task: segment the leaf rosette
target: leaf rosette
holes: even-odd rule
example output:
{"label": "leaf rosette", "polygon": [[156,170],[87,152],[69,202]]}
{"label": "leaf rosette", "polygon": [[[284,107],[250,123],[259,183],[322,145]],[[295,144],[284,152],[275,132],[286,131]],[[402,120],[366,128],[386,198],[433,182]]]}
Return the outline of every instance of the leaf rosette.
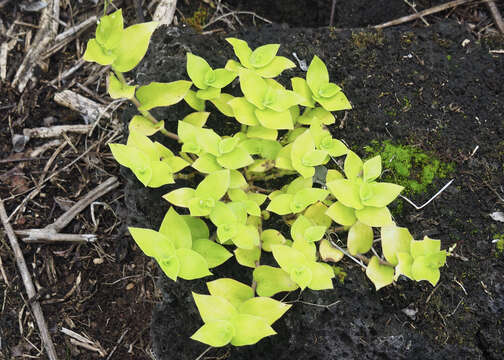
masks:
{"label": "leaf rosette", "polygon": [[258,74],[251,70],[243,68],[239,71],[240,86],[245,98],[246,102],[234,100],[230,104],[233,108],[237,119],[242,119],[241,122],[249,125],[258,124],[269,129],[294,129],[294,124],[293,117],[290,108],[297,106],[302,98],[296,93],[290,90],[286,90],[283,86],[274,80],[261,78]]}
{"label": "leaf rosette", "polygon": [[[174,155],[173,152],[163,145],[157,142],[153,142],[144,134],[149,132],[150,127],[145,130],[136,131],[133,129],[129,135],[127,144],[108,144],[114,157],[118,163],[132,170],[139,181],[145,186],[156,188],[166,184],[174,183],[173,174],[184,168],[190,164],[183,159]],[[134,126],[142,126],[146,119],[139,116],[131,121]]]}
{"label": "leaf rosette", "polygon": [[254,297],[254,291],[251,287],[230,278],[223,278],[207,283],[210,295],[192,293],[204,325],[194,333],[191,338],[214,347],[221,347],[230,343],[235,346],[242,346],[255,344],[262,338],[276,334],[271,325],[285,313],[292,306],[267,297]]}
{"label": "leaf rosette", "polygon": [[268,205],[267,210],[275,213],[279,215],[284,215],[300,213],[309,206],[325,199],[330,194],[327,190],[319,188],[312,188],[313,182],[311,177],[308,178],[298,177],[285,187],[283,191],[277,191],[273,192],[268,196],[271,201]]}
{"label": "leaf rosette", "polygon": [[330,217],[336,222],[344,226],[353,226],[357,221],[369,227],[380,227],[392,224],[392,220],[390,212],[387,207],[399,194],[403,190],[402,186],[391,183],[380,183],[375,181],[380,175],[382,170],[381,165],[381,158],[379,155],[364,162],[353,152],[349,151],[344,164],[344,170],[346,177],[334,180],[327,183],[328,188],[338,201],[331,205],[326,213]]}
{"label": "leaf rosette", "polygon": [[150,22],[137,24],[124,28],[122,10],[119,10],[109,15],[101,17],[98,24],[94,38],[89,40],[83,58],[87,61],[96,62],[102,65],[111,65],[115,71],[123,72],[127,72],[133,69],[139,63],[146,53],[151,35],[158,26],[158,22]]}
{"label": "leaf rosette", "polygon": [[154,257],[165,274],[174,281],[179,277],[186,280],[191,280],[211,275],[209,269],[220,265],[232,256],[224,247],[210,240],[207,226],[202,220],[180,215],[171,207],[164,218],[159,231],[148,229],[132,227],[129,228],[130,233],[141,250],[148,256]]}
{"label": "leaf rosette", "polygon": [[342,90],[338,85],[329,82],[329,74],[326,66],[322,60],[318,57],[314,56],[307,71],[306,80],[298,77],[296,77],[291,80],[294,91],[302,96],[304,100],[301,105],[311,108],[315,106],[315,102],[319,103],[326,111],[335,111],[348,110],[352,108],[348,100]]}
{"label": "leaf rosette", "polygon": [[280,46],[279,44],[269,44],[261,46],[252,51],[252,50],[245,41],[235,38],[226,38],[226,41],[231,44],[236,55],[240,61],[239,63],[233,60],[229,60],[226,64],[225,68],[232,71],[239,73],[242,68],[246,68],[254,71],[255,73],[264,78],[273,78],[279,75],[285,70],[290,68],[294,68],[295,64],[287,58],[276,55]]}
{"label": "leaf rosette", "polygon": [[194,84],[198,89],[196,92],[196,97],[202,100],[207,100],[219,98],[222,89],[234,80],[238,76],[234,72],[221,68],[215,70],[202,58],[191,53],[187,53],[187,63],[186,67],[188,75]]}

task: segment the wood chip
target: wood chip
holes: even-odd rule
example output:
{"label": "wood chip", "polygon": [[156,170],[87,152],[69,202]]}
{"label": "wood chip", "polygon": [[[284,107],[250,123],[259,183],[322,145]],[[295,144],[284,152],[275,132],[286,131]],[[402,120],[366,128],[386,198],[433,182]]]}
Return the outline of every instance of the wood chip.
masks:
{"label": "wood chip", "polygon": [[31,128],[27,128],[23,130],[23,135],[32,138],[52,138],[62,136],[62,134],[67,132],[74,133],[86,134],[92,129],[92,125],[56,125],[58,126],[47,127]]}
{"label": "wood chip", "polygon": [[169,25],[172,23],[176,8],[177,2],[176,0],[161,0],[159,3],[153,16],[153,20],[165,25]]}
{"label": "wood chip", "polygon": [[85,97],[70,90],[65,90],[55,94],[54,99],[57,103],[78,112],[90,123],[94,122],[103,117],[108,118],[112,117],[108,111],[107,111],[105,106],[98,103]]}
{"label": "wood chip", "polygon": [[0,46],[0,79],[5,82],[7,70],[7,64],[8,48],[8,44],[7,42],[3,42]]}
{"label": "wood chip", "polygon": [[52,42],[56,35],[59,24],[60,0],[49,0],[47,7],[43,9],[40,21],[40,29],[38,30],[33,42],[34,45],[29,50],[18,69],[12,83],[12,87],[17,87],[20,92],[24,90],[29,80],[32,78],[34,70],[41,53],[46,50],[48,45]]}

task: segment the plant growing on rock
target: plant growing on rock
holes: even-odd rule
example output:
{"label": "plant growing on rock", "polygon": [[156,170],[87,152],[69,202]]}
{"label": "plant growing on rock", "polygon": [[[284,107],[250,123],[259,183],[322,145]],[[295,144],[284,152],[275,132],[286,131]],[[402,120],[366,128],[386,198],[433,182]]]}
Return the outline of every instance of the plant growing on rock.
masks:
{"label": "plant growing on rock", "polygon": [[[155,23],[138,24],[124,29],[120,10],[110,15],[102,17],[96,31],[96,37],[88,42],[85,59],[111,66],[108,91],[113,98],[130,98],[141,113],[131,119],[127,144],[110,144],[112,154],[120,164],[130,169],[144,186],[155,187],[175,183],[178,177],[190,177],[201,180],[193,187],[179,187],[162,196],[171,204],[159,230],[129,227],[130,234],[145,254],[154,258],[167,276],[173,280],[180,278],[190,280],[212,275],[211,270],[234,257],[238,263],[253,270],[253,282],[250,286],[229,278],[221,278],[207,283],[210,295],[192,294],[205,325],[194,333],[193,339],[216,347],[231,344],[236,346],[249,345],[275,333],[271,326],[291,306],[270,298],[279,292],[332,289],[335,272],[329,264],[339,261],[345,255],[367,262],[366,273],[377,290],[394,282],[401,275],[416,281],[427,280],[434,286],[440,278],[439,268],[445,264],[446,252],[440,249],[440,241],[426,237],[421,241],[415,241],[407,229],[396,226],[387,207],[401,192],[402,186],[378,181],[382,172],[380,155],[364,161],[340,140],[335,139],[327,127],[335,122],[333,111],[350,110],[351,106],[341,88],[330,81],[328,71],[322,60],[315,55],[304,78],[291,78],[292,90],[273,79],[285,70],[294,67],[294,62],[277,55],[279,44],[265,45],[252,50],[244,40],[228,38],[239,61],[229,60],[224,68],[214,69],[202,58],[192,53],[187,53],[187,71],[189,79],[166,83],[153,82],[143,86],[128,85],[122,73],[133,69],[145,54]],[[166,131],[163,121],[157,121],[149,112],[151,108],[173,105],[183,99],[195,111],[179,121],[176,134]],[[204,126],[210,114],[206,111],[206,101],[210,101],[225,116],[234,118],[241,126],[241,130],[233,134],[221,134]],[[177,140],[181,145],[177,155],[161,143],[151,141],[148,137],[158,132]],[[290,235],[262,226],[272,216],[277,216],[290,226]],[[243,97],[225,93],[225,87],[238,77]],[[278,189],[268,188],[268,179],[284,178],[285,185]],[[261,258],[271,253],[278,266],[261,265]],[[343,172],[336,171],[334,158],[345,156]],[[342,241],[341,247],[331,240],[336,233]],[[377,242],[381,242],[382,256],[374,249]]]}

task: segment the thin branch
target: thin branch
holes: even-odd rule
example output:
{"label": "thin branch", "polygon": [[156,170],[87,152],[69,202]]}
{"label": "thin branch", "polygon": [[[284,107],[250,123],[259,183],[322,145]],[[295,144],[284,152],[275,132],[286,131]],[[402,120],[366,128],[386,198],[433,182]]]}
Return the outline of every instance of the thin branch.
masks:
{"label": "thin branch", "polygon": [[362,268],[366,269],[366,267],[362,261],[363,260],[358,259],[350,254],[344,249],[333,242],[332,238],[329,235],[329,240],[332,246],[333,246],[342,252],[356,263],[362,267]]}
{"label": "thin branch", "polygon": [[203,26],[202,25],[202,29],[204,29],[217,22],[227,17],[245,14],[246,15],[252,15],[265,22],[271,25],[272,21],[258,15],[254,12],[248,11],[233,11],[231,12],[227,13],[220,16],[211,21]]}
{"label": "thin branch", "polygon": [[21,237],[21,240],[26,243],[87,243],[96,241],[96,235],[92,234],[72,234],[54,233],[54,231],[47,230],[41,229],[28,229],[26,230],[15,230],[15,234]]}
{"label": "thin branch", "polygon": [[70,132],[75,133],[84,134],[88,133],[92,126],[93,125],[84,125],[81,124],[77,125],[58,125],[50,127],[27,128],[23,129],[23,135],[32,138],[47,138],[58,137],[62,135],[62,133]]}
{"label": "thin branch", "polygon": [[195,360],[201,360],[206,353],[212,349],[212,346],[210,346],[204,350]]}
{"label": "thin branch", "polygon": [[7,214],[2,200],[0,198],[0,216],[2,223],[10,242],[11,247],[14,253],[15,260],[21,275],[26,291],[30,301],[33,314],[40,332],[41,339],[50,360],[56,360],[58,359],[55,348],[49,333],[47,326],[40,304],[36,299],[37,294],[22,252],[15,234],[8,220]]}
{"label": "thin branch", "polygon": [[59,232],[64,228],[74,219],[76,215],[83,211],[87,206],[97,199],[110,191],[115,188],[119,186],[119,182],[118,182],[116,177],[111,177],[88,193],[55,221],[55,222],[45,228],[45,230],[51,230],[55,232]]}
{"label": "thin branch", "polygon": [[425,16],[433,14],[455,7],[468,3],[475,1],[473,0],[454,0],[419,12],[411,15],[401,17],[397,19],[387,22],[374,26],[375,29],[382,29],[388,27],[397,25],[412,21]]}
{"label": "thin branch", "polygon": [[12,83],[12,87],[18,87],[19,92],[23,92],[28,82],[31,78],[41,54],[55,38],[57,34],[60,6],[60,0],[47,0],[48,6],[43,10],[40,22],[40,27],[33,41],[34,45],[30,48],[18,69],[16,74]]}
{"label": "thin branch", "polygon": [[502,18],[499,10],[495,3],[495,1],[488,1],[486,4],[488,8],[497,27],[501,33],[502,34],[504,34],[504,22]]}

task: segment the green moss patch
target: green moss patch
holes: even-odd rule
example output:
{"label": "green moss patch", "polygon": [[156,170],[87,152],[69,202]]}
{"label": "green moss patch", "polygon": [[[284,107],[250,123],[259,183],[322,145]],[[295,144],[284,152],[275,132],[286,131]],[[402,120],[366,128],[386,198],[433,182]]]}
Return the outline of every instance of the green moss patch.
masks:
{"label": "green moss patch", "polygon": [[503,255],[504,253],[504,234],[495,234],[494,237],[495,240],[497,240],[495,244],[496,248],[496,250],[495,255],[498,257]]}
{"label": "green moss patch", "polygon": [[444,163],[431,154],[424,152],[418,148],[410,145],[393,144],[390,140],[386,140],[381,143],[377,141],[372,141],[370,145],[363,148],[369,155],[381,155],[384,171],[382,176],[382,180],[396,183],[405,187],[404,194],[409,195],[425,192],[435,179],[442,179],[448,177],[454,171],[455,165],[452,163]]}

